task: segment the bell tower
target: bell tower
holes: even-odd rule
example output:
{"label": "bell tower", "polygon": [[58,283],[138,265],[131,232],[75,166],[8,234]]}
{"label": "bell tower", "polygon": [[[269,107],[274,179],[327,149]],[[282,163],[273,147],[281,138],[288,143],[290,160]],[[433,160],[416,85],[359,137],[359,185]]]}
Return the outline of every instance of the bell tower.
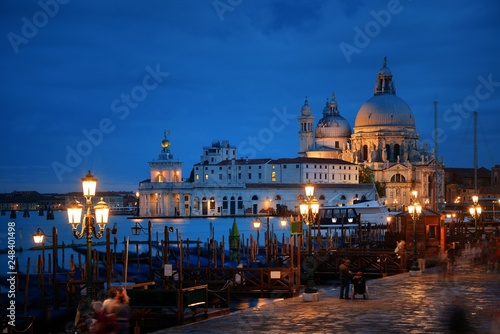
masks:
{"label": "bell tower", "polygon": [[301,110],[301,115],[298,120],[299,122],[299,156],[304,157],[306,156],[306,152],[313,149],[314,139],[314,129],[313,125],[314,121],[314,117],[311,114],[311,109],[308,103],[307,96],[304,103],[304,104]]}

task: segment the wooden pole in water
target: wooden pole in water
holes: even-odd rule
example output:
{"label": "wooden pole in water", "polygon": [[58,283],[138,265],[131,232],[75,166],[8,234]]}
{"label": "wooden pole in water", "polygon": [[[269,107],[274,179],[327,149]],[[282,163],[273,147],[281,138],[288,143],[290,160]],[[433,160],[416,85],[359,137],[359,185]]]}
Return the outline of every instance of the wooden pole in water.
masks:
{"label": "wooden pole in water", "polygon": [[183,273],[184,252],[183,249],[182,234],[181,236],[180,234],[180,239],[178,239],[178,242],[180,254],[179,272],[178,277],[179,275],[179,281],[180,283],[179,288],[182,289]]}
{"label": "wooden pole in water", "polygon": [[152,222],[150,221],[148,221],[148,244],[149,248],[148,252],[149,268],[149,275],[150,281],[153,281],[154,279],[153,265],[152,258]]}
{"label": "wooden pole in water", "polygon": [[[52,238],[53,242],[52,246],[53,258],[53,292],[53,306],[56,310],[58,307],[59,301],[59,297],[57,287],[57,279],[58,257],[58,241],[57,228],[53,225],[52,232]],[[63,249],[63,255],[64,253],[64,247]]]}
{"label": "wooden pole in water", "polygon": [[128,265],[128,259],[129,247],[129,243],[130,237],[127,237],[126,241],[125,250],[125,255],[124,272],[124,285],[126,288],[127,283]]}
{"label": "wooden pole in water", "polygon": [[112,268],[113,268],[112,264],[111,243],[111,232],[110,228],[106,228],[106,269],[107,267],[106,274],[107,272],[106,278],[107,288],[109,289],[111,282]]}
{"label": "wooden pole in water", "polygon": [[200,268],[201,266],[201,250],[200,246],[201,246],[200,238],[198,236],[197,243],[197,267]]}
{"label": "wooden pole in water", "polygon": [[27,313],[27,309],[29,297],[29,287],[30,269],[30,257],[28,257],[27,262],[26,280],[25,293],[25,300],[24,311],[25,315]]}
{"label": "wooden pole in water", "polygon": [[[168,228],[166,225],[164,228],[164,236],[163,255],[163,269],[164,271],[165,272],[165,266],[170,263],[169,262],[168,260],[169,254],[169,233]],[[168,276],[167,276],[163,273],[164,289],[167,285],[168,279]]]}
{"label": "wooden pole in water", "polygon": [[190,245],[189,238],[186,239],[187,247],[187,268],[190,268]]}

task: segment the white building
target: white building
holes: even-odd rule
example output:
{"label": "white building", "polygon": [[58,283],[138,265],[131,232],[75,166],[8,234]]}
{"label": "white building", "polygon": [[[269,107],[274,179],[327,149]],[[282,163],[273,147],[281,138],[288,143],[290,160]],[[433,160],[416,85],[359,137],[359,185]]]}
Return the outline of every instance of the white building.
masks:
{"label": "white building", "polygon": [[193,166],[192,180],[182,181],[181,162],[175,160],[170,152],[170,143],[166,137],[162,142],[162,149],[157,160],[150,162],[150,179],[140,183],[139,191],[140,215],[149,217],[200,216],[251,215],[278,213],[286,214],[287,209],[294,212],[304,197],[304,185],[310,183],[315,185],[315,195],[322,204],[334,205],[349,204],[358,199],[375,199],[375,192],[371,184],[358,184],[359,170],[356,164],[337,159],[323,159],[303,157],[274,159],[236,159],[236,148],[231,146],[227,141],[220,142],[216,141],[209,147],[204,147],[200,162]]}

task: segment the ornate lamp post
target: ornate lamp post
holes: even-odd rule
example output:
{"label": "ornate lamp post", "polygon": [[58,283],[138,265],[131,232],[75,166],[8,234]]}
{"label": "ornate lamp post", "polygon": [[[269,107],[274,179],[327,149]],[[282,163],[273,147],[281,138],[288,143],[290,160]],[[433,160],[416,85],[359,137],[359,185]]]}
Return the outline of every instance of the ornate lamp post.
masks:
{"label": "ornate lamp post", "polygon": [[[89,302],[93,299],[94,295],[93,287],[92,244],[93,235],[98,239],[102,238],[105,227],[108,221],[109,211],[109,207],[102,199],[94,206],[95,216],[92,215],[91,211],[92,199],[95,195],[97,180],[90,172],[82,179],[83,195],[86,200],[87,211],[83,218],[83,223],[81,231],[77,231],[81,221],[83,207],[76,199],[67,207],[68,220],[72,227],[73,234],[76,239],[81,239],[86,236],[87,253],[86,256],[86,272],[87,284],[86,288]],[[100,231],[96,231],[96,224],[98,225]]]}
{"label": "ornate lamp post", "polygon": [[[314,281],[314,273],[312,249],[312,223],[314,222],[319,211],[319,204],[318,200],[314,196],[314,187],[309,185],[305,187],[306,196],[307,200],[304,200],[300,205],[300,212],[302,219],[303,223],[308,224],[307,249],[307,256],[306,260],[307,268],[307,285],[304,291],[304,300],[309,301],[306,294],[314,294],[318,291]],[[317,300],[317,297],[314,299]]]}
{"label": "ornate lamp post", "polygon": [[408,211],[413,221],[413,243],[414,247],[413,256],[413,262],[410,273],[411,276],[416,276],[420,271],[418,263],[417,252],[417,241],[416,222],[419,218],[421,214],[422,210],[422,206],[418,203],[417,198],[418,193],[415,189],[412,193],[412,203],[408,207]]}
{"label": "ornate lamp post", "polygon": [[473,204],[469,209],[469,211],[471,215],[474,219],[475,229],[474,234],[474,238],[478,239],[477,238],[477,221],[482,212],[482,207],[478,204],[478,200],[479,200],[478,196],[474,195],[473,197],[472,195]]}

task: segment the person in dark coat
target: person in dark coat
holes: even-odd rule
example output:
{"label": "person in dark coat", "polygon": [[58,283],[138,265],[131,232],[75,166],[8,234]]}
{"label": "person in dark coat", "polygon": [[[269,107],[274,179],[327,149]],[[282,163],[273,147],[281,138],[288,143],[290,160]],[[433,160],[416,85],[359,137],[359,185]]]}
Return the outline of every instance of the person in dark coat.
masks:
{"label": "person in dark coat", "polygon": [[339,277],[341,286],[340,287],[340,299],[350,299],[349,296],[349,289],[352,272],[349,270],[350,260],[345,260],[339,267]]}

